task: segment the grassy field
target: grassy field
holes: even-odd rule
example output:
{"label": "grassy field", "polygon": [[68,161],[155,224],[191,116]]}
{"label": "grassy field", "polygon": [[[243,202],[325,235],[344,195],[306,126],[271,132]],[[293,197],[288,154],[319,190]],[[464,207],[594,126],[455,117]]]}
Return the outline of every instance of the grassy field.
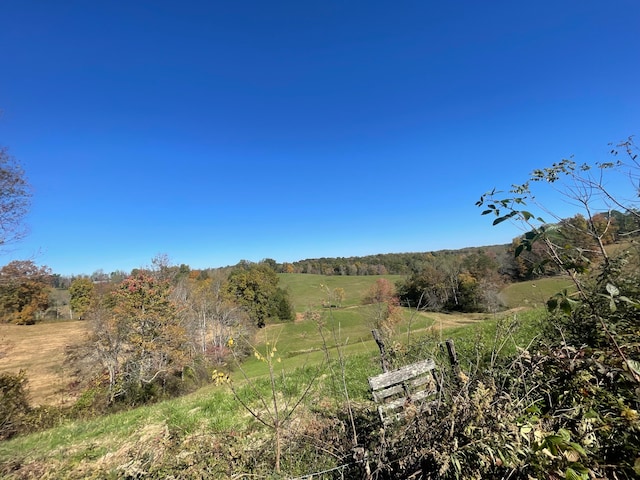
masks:
{"label": "grassy field", "polygon": [[[255,478],[284,478],[267,473],[272,457],[273,432],[250,415],[235,398],[227,384],[207,386],[187,396],[89,420],[64,421],[58,427],[0,443],[0,474],[10,478],[159,478],[238,478],[236,471],[262,472]],[[371,336],[370,307],[359,304],[364,294],[377,277],[326,277],[310,275],[284,275],[283,283],[290,291],[299,314],[309,309],[318,313],[316,321],[302,319],[261,329],[254,346],[264,353],[265,342],[277,343],[277,378],[287,386],[277,394],[283,405],[303,392],[306,384],[313,384],[287,428],[287,438],[300,440],[316,442],[306,453],[333,449],[331,439],[323,437],[337,417],[344,414],[344,386],[363,423],[369,424],[377,415],[369,393],[367,378],[381,372],[377,347]],[[544,315],[540,311],[515,309],[498,315],[480,314],[448,314],[405,311],[404,321],[397,328],[396,343],[408,352],[412,345],[419,359],[436,354],[445,338],[454,338],[462,367],[471,369],[482,351],[487,356],[495,349],[514,352],[517,345],[525,346],[536,333],[536,322]],[[61,369],[64,347],[85,334],[85,324],[81,322],[57,322],[28,327],[0,325],[0,369],[12,371],[26,367],[30,381],[32,397],[56,403],[61,397],[55,386],[61,383],[66,373]],[[267,364],[251,356],[242,366],[250,382],[237,369],[232,375],[233,384],[241,397],[259,411],[271,400]],[[333,466],[337,457],[317,453],[313,458],[301,457],[294,449],[284,452],[283,469],[291,477]],[[342,308],[324,308],[321,284],[345,289],[347,300]],[[530,288],[553,289],[561,285],[552,280],[510,287],[504,294],[512,306]],[[339,366],[339,353],[345,360],[344,371]],[[261,466],[251,463],[260,458]]]}
{"label": "grassy field", "polygon": [[345,296],[342,307],[360,305],[369,288],[375,283],[378,278],[386,278],[392,283],[405,278],[400,275],[362,276],[329,276],[310,274],[280,274],[280,285],[289,291],[296,313],[304,312],[307,308],[322,305],[327,299],[327,288],[332,291],[336,288],[344,288]]}
{"label": "grassy field", "polygon": [[[307,383],[313,382],[313,386],[287,426],[287,438],[312,442],[304,452],[321,450],[311,458],[301,458],[294,447],[303,448],[297,443],[290,445],[283,455],[283,469],[287,476],[274,476],[268,467],[272,464],[273,442],[272,431],[259,423],[236,400],[228,385],[209,385],[190,395],[157,404],[87,420],[68,421],[55,428],[0,443],[0,474],[10,478],[167,478],[290,478],[334,466],[340,460],[331,456],[332,440],[324,437],[337,416],[345,414],[340,389],[342,375],[337,367],[336,352],[331,351],[333,362],[314,374],[314,368],[303,368],[305,356],[299,354],[289,358],[298,360],[286,367],[287,393],[279,393],[281,403],[287,400],[282,395],[300,395]],[[515,344],[526,345],[540,313],[531,312],[492,319],[444,330],[446,337],[455,339],[461,365],[465,369],[472,368],[479,350],[491,353],[493,344],[504,350],[515,351]],[[344,378],[353,407],[360,421],[370,422],[377,414],[368,389],[367,377],[380,373],[379,360],[375,346],[366,341],[347,348]],[[269,379],[262,377],[249,382],[234,382],[239,393],[254,408],[260,409],[259,398],[270,399]],[[421,342],[423,353],[438,351],[439,335],[416,331],[411,337],[413,342]],[[238,471],[251,473],[248,477],[239,476]],[[282,343],[298,343],[285,341],[284,332],[281,337]],[[515,335],[503,335],[506,330],[512,331]],[[322,449],[330,453],[323,456]]]}
{"label": "grassy field", "polygon": [[[368,352],[376,354],[377,347],[372,335],[371,306],[354,306],[336,309],[319,308],[315,309],[321,316],[323,339],[317,322],[306,320],[267,326],[259,331],[255,341],[255,347],[263,353],[265,343],[276,344],[281,362],[285,369],[294,368],[304,364],[317,364],[325,357],[325,347],[331,354],[340,345],[345,355],[350,355]],[[490,318],[487,314],[448,314],[405,311],[404,319],[397,327],[397,341],[404,342],[410,336],[420,335],[435,330],[439,331],[449,328],[471,324]],[[252,377],[266,374],[268,369],[266,365],[252,356],[243,363],[243,368],[246,375]],[[238,379],[242,378],[242,372],[236,371],[231,375]]]}
{"label": "grassy field", "polygon": [[[280,274],[281,285],[288,289],[299,317],[297,322],[272,325],[260,330],[254,345],[260,349],[267,341],[277,342],[282,363],[286,369],[320,362],[325,356],[317,322],[300,320],[301,313],[310,309],[320,313],[324,326],[325,342],[330,350],[335,350],[337,344],[342,346],[346,355],[377,351],[371,333],[371,307],[361,305],[363,298],[370,287],[381,276],[330,276],[299,274]],[[59,404],[70,400],[60,387],[69,379],[64,366],[64,351],[66,346],[82,340],[86,334],[86,323],[78,321],[65,321],[26,326],[0,324],[0,372],[16,373],[25,368],[29,381],[29,390],[33,404]],[[439,331],[471,324],[491,318],[488,314],[455,314],[405,311],[405,321],[398,326],[397,341],[404,342],[411,335],[420,335],[431,329]],[[501,293],[502,299],[509,308],[536,307],[543,305],[550,296],[564,288],[571,287],[567,278],[548,278],[509,285]],[[343,307],[330,309],[321,307],[327,297],[324,285],[330,289],[343,288],[345,292]],[[251,377],[266,374],[266,366],[252,357],[244,365],[245,373]],[[393,283],[402,276],[385,275]],[[232,375],[239,379],[243,375],[237,371]]]}
{"label": "grassy field", "polygon": [[517,308],[521,307],[532,308],[537,308],[546,305],[547,300],[556,293],[566,289],[570,292],[576,290],[570,278],[563,276],[558,277],[545,278],[529,281],[514,283],[507,286],[500,292],[500,300],[509,308]]}
{"label": "grassy field", "polygon": [[[281,362],[285,369],[293,368],[305,364],[318,364],[325,356],[325,348],[333,352],[339,344],[346,355],[377,352],[377,347],[372,335],[372,306],[361,305],[365,295],[378,278],[386,278],[392,283],[404,277],[395,275],[353,277],[349,276],[330,276],[299,274],[281,274],[281,284],[289,291],[299,318],[294,322],[270,325],[259,331],[255,341],[255,347],[262,351],[267,342],[276,343]],[[418,312],[405,310],[404,319],[397,327],[397,341],[405,341],[409,335],[419,335],[434,329],[439,331],[448,328],[471,324],[491,317],[487,314],[451,314],[431,312]],[[345,300],[341,308],[326,308],[322,306],[327,298],[326,289],[343,288],[345,292]],[[267,374],[267,366],[252,356],[243,363],[244,374],[251,377]],[[302,319],[304,311],[314,311],[320,316],[324,338],[320,333],[318,322]],[[236,379],[242,378],[243,374],[236,370],[232,375]]]}

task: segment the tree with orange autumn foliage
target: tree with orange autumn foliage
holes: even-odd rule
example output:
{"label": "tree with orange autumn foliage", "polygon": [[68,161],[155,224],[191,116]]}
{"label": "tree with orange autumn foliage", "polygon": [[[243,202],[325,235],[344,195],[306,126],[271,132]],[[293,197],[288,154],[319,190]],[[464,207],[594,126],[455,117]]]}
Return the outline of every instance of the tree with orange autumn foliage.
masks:
{"label": "tree with orange autumn foliage", "polygon": [[395,328],[402,318],[402,311],[399,300],[396,294],[395,288],[391,282],[384,278],[379,278],[372,286],[365,297],[364,303],[370,305],[369,315],[373,328],[379,331],[384,341],[388,341],[395,332]]}
{"label": "tree with orange autumn foliage", "polygon": [[0,314],[2,321],[20,324],[33,324],[42,318],[49,305],[49,281],[51,274],[49,267],[40,267],[31,261],[16,261],[11,262],[0,269]]}
{"label": "tree with orange autumn foliage", "polygon": [[130,401],[144,401],[156,395],[157,385],[163,385],[165,380],[175,373],[180,373],[190,360],[190,350],[187,334],[182,322],[178,306],[171,296],[172,288],[169,282],[143,272],[127,278],[111,292],[105,295],[88,314],[93,326],[92,340],[94,357],[109,374],[109,402],[121,398]]}
{"label": "tree with orange autumn foliage", "polygon": [[113,315],[117,322],[126,325],[128,348],[124,371],[127,381],[139,387],[149,384],[159,376],[165,376],[175,369],[180,370],[185,362],[186,333],[179,319],[177,306],[170,297],[171,287],[167,281],[155,278],[146,274],[142,273],[134,277],[126,278],[113,294],[114,302]]}

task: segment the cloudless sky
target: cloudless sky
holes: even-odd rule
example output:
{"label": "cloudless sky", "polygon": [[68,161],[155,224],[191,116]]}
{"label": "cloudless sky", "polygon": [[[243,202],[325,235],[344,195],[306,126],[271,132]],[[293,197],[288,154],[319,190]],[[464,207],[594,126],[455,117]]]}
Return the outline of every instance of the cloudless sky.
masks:
{"label": "cloudless sky", "polygon": [[0,141],[22,165],[33,188],[28,237],[3,252],[0,263],[28,258],[63,275],[145,267],[157,253],[166,253],[174,263],[202,269],[270,258],[281,262],[312,258],[423,251],[510,242],[519,232],[514,226],[493,227],[474,204],[483,192],[524,181],[529,172],[575,153],[577,160],[607,160],[608,144],[640,132],[640,4],[637,0],[441,1],[154,1],[4,0],[0,4]]}

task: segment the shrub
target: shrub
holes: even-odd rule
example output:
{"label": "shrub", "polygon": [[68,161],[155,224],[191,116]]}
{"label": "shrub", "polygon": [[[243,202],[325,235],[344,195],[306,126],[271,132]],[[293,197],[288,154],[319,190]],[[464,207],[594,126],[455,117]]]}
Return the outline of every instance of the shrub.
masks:
{"label": "shrub", "polygon": [[21,432],[24,428],[27,421],[27,417],[31,409],[29,403],[26,388],[27,380],[25,372],[22,370],[17,374],[4,373],[0,374],[0,440],[6,440]]}

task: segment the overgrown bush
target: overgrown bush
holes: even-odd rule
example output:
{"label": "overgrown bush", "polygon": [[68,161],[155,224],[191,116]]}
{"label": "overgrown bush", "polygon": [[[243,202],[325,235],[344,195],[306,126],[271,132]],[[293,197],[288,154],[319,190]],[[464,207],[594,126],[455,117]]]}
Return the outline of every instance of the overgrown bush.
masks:
{"label": "overgrown bush", "polygon": [[20,371],[18,374],[0,373],[0,440],[6,440],[21,432],[27,422],[27,417],[31,409],[29,403],[26,388],[27,379],[24,371]]}
{"label": "overgrown bush", "polygon": [[424,412],[406,410],[407,420],[390,428],[381,428],[379,438],[368,438],[369,446],[375,460],[374,478],[386,479],[403,478],[441,479],[492,478],[526,479],[535,478],[636,478],[640,473],[640,423],[637,385],[625,364],[610,352],[585,347],[579,348],[566,346],[539,347],[533,352],[522,350],[515,357],[500,356],[490,365],[486,360],[492,355],[483,355],[479,368],[459,372],[453,368],[439,369],[440,391],[437,400]]}
{"label": "overgrown bush", "polygon": [[9,439],[16,436],[44,430],[59,425],[60,421],[69,417],[72,412],[67,408],[58,406],[34,406],[30,404],[27,386],[28,382],[25,371],[21,370],[18,374],[4,373],[0,374],[0,441]]}

